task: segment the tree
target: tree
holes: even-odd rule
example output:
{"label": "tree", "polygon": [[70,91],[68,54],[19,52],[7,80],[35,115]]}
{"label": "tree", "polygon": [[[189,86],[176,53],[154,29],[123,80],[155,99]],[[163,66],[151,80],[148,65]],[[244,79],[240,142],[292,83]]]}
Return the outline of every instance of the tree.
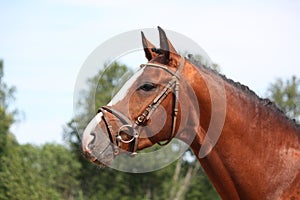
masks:
{"label": "tree", "polygon": [[291,78],[284,81],[284,80],[279,78],[273,83],[271,83],[267,91],[267,95],[270,99],[276,103],[278,107],[282,109],[286,114],[289,117],[296,120],[299,124],[300,120],[300,80],[296,76],[292,76]]}
{"label": "tree", "polygon": [[[6,165],[5,167],[4,160],[6,159],[6,155],[10,152],[13,151],[13,148],[9,148],[10,146],[14,146],[13,147],[17,145],[17,143],[14,137],[9,131],[10,127],[14,121],[15,111],[9,111],[9,105],[14,99],[14,93],[15,89],[16,88],[7,86],[3,79],[4,75],[3,65],[3,61],[1,59],[0,62],[0,173],[1,174],[5,169]],[[3,187],[4,177],[3,179],[0,174],[0,195],[0,199],[3,199],[3,196],[5,192],[5,187]]]}
{"label": "tree", "polygon": [[[78,199],[82,191],[80,190],[78,177],[81,169],[81,165],[71,152],[65,147],[61,145],[53,144],[45,144],[39,149],[40,155],[37,164],[40,165],[40,170],[41,170],[39,175],[44,186],[44,187],[49,188],[54,191],[58,193],[59,197],[62,199]],[[49,196],[51,198],[51,192]]]}
{"label": "tree", "polygon": [[[16,110],[10,110],[9,106],[14,99],[15,88],[7,86],[3,79],[4,75],[3,64],[3,62],[4,61],[0,60],[0,158],[5,152],[8,140],[15,142],[14,135],[10,134],[9,129],[12,124],[15,120],[15,116],[17,112]],[[0,169],[1,167],[1,162],[0,164]]]}
{"label": "tree", "polygon": [[60,145],[51,144],[47,144],[41,147],[28,144],[26,145],[18,145],[11,148],[7,154],[1,158],[2,169],[0,172],[0,199],[8,199],[12,200],[27,199],[37,200],[42,199],[49,199],[53,200],[62,199],[79,199],[81,192],[79,189],[79,182],[77,178],[78,174],[79,174],[80,164],[70,153],[68,149]]}
{"label": "tree", "polygon": [[0,65],[0,149],[0,200],[18,200],[22,199],[25,200],[29,199],[32,200],[47,199],[51,200],[66,199],[82,199],[81,192],[79,185],[78,177],[81,166],[78,161],[69,150],[61,145],[49,144],[41,146],[34,146],[29,144],[23,145],[19,145],[14,136],[9,130],[11,124],[15,121],[16,109],[11,109],[11,103],[14,99],[15,87],[8,87],[3,80],[3,63],[1,60]]}

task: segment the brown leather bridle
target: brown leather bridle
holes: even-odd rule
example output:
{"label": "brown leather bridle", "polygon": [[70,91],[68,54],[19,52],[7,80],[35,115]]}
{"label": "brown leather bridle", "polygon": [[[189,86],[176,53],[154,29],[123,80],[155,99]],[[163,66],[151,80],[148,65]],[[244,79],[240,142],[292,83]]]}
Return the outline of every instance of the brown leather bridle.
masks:
{"label": "brown leather bridle", "polygon": [[[134,122],[125,115],[109,106],[104,106],[98,109],[98,114],[100,111],[103,115],[103,119],[105,123],[108,135],[110,139],[114,146],[114,155],[118,155],[120,152],[120,147],[121,143],[125,143],[131,145],[130,155],[134,156],[137,154],[137,150],[138,146],[140,133],[137,129],[141,126],[144,126],[150,118],[153,113],[156,109],[168,95],[171,92],[173,92],[173,101],[172,122],[171,133],[169,139],[164,143],[156,142],[160,145],[167,145],[172,139],[175,135],[176,124],[178,111],[178,103],[179,87],[179,83],[180,75],[184,66],[185,60],[182,56],[180,63],[176,72],[169,69],[167,65],[158,64],[152,63],[142,64],[141,67],[152,67],[165,70],[167,72],[172,75],[171,79],[164,88],[139,116],[138,116]],[[113,135],[113,131],[108,117],[107,112],[113,115],[120,120],[123,124],[119,129],[117,135]],[[127,130],[132,137],[128,140],[124,140],[120,134],[121,132]]]}

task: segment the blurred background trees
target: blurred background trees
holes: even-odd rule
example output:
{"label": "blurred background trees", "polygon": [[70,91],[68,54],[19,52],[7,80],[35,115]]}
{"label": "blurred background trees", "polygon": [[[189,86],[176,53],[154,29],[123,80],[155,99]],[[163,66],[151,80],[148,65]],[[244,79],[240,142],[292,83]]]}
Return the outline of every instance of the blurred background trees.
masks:
{"label": "blurred background trees", "polygon": [[14,99],[14,95],[15,89],[14,87],[8,87],[6,83],[5,83],[3,79],[4,77],[3,62],[4,61],[0,60],[0,158],[5,153],[6,153],[7,148],[7,144],[8,142],[12,142],[14,141],[14,137],[9,131],[9,129],[11,125],[15,120],[16,110],[11,109],[10,105],[11,105]]}
{"label": "blurred background trees", "polygon": [[[173,199],[200,199],[205,200],[220,199],[196,159],[187,160],[183,158],[160,170],[154,172],[142,174],[133,174],[121,172],[110,168],[100,168],[88,162],[82,157],[80,149],[80,137],[77,132],[82,133],[83,129],[96,112],[96,110],[90,110],[90,102],[95,99],[96,109],[101,106],[107,104],[110,100],[117,88],[123,84],[120,80],[124,80],[134,73],[126,66],[116,62],[105,68],[105,74],[102,70],[88,81],[90,89],[82,92],[82,97],[78,105],[80,112],[65,125],[63,135],[66,145],[52,144],[47,144],[36,146],[30,144],[20,145],[10,131],[10,127],[16,120],[18,111],[12,107],[14,98],[15,88],[7,86],[3,79],[3,64],[1,60],[0,65],[0,200],[54,199],[84,199],[89,200],[98,199],[118,199],[122,200],[137,199]],[[270,85],[266,95],[272,100],[290,117],[299,120],[300,112],[300,80],[295,77],[287,80],[278,79]],[[220,69],[216,64],[215,68]]]}
{"label": "blurred background trees", "polygon": [[0,200],[34,200],[49,199],[53,200],[62,199],[81,199],[81,191],[79,187],[80,182],[78,178],[79,172],[81,165],[70,151],[69,148],[56,144],[46,144],[42,146],[35,146],[30,144],[22,145],[18,144],[14,136],[10,131],[10,127],[17,120],[17,110],[12,108],[14,97],[15,88],[7,86],[7,85],[3,80],[3,60],[0,63]]}
{"label": "blurred background trees", "polygon": [[273,82],[275,83],[271,83],[267,91],[267,95],[270,99],[271,100],[276,103],[279,108],[291,119],[295,119],[298,124],[300,121],[300,79],[293,75],[290,79],[284,80],[280,78],[278,78]]}

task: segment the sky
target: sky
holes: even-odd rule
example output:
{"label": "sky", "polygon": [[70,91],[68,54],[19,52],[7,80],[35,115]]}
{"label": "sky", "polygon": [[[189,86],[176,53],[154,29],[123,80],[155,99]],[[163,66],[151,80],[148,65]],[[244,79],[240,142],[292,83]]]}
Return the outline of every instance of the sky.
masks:
{"label": "sky", "polygon": [[8,85],[17,87],[16,100],[13,105],[25,114],[11,129],[20,143],[43,144],[49,142],[62,143],[63,126],[73,117],[73,95],[75,82],[82,65],[89,55],[98,46],[112,37],[126,31],[137,29],[162,27],[167,30],[175,31],[189,37],[202,47],[212,60],[220,66],[223,74],[232,79],[248,86],[260,96],[264,96],[269,85],[277,78],[287,79],[294,75],[300,77],[300,61],[299,57],[300,47],[300,2],[295,0],[253,1],[199,1],[193,0],[177,1],[171,0],[161,1],[155,0],[151,1],[125,0],[108,1],[92,0],[40,0],[8,1],[0,0],[0,59],[4,60],[5,81]]}

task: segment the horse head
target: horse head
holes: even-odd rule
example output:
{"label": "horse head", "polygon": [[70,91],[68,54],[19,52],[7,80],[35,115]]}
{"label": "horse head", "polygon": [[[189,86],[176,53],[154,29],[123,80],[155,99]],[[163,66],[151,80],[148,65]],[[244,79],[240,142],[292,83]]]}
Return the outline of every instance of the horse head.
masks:
{"label": "horse head", "polygon": [[167,144],[175,137],[179,135],[180,129],[179,123],[182,119],[182,101],[188,102],[189,90],[186,86],[186,81],[183,80],[182,73],[186,64],[185,59],[178,54],[162,29],[158,26],[160,39],[160,48],[156,48],[145,36],[142,31],[142,42],[144,50],[148,63],[142,64],[140,68],[124,85],[111,101],[108,105],[99,108],[97,115],[93,118],[84,131],[82,138],[82,149],[86,158],[97,164],[110,165],[115,156],[124,153],[135,155],[137,151],[156,144],[163,145]]}

